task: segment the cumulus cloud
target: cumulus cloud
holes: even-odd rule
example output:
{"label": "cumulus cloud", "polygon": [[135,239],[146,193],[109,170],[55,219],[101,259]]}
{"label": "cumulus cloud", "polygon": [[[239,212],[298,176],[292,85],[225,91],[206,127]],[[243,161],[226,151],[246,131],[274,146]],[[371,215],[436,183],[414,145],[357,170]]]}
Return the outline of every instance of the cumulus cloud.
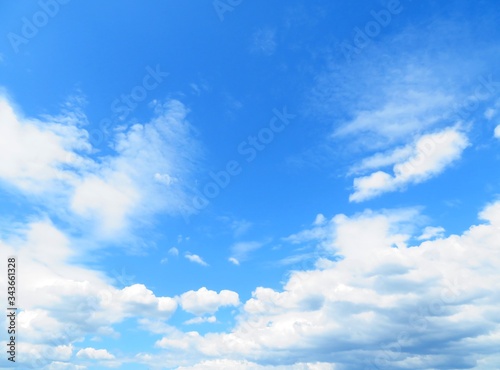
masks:
{"label": "cumulus cloud", "polygon": [[199,316],[206,314],[214,314],[220,307],[227,306],[238,306],[240,303],[238,293],[227,290],[222,290],[218,293],[215,291],[203,287],[196,291],[192,290],[184,293],[179,297],[179,302],[183,310]]}
{"label": "cumulus cloud", "polygon": [[[18,316],[18,326],[24,337],[18,349],[24,354],[19,360],[21,366],[63,368],[65,363],[71,356],[73,344],[88,335],[97,336],[111,336],[115,334],[113,326],[128,318],[150,317],[165,320],[169,318],[177,308],[177,302],[174,298],[157,296],[143,285],[137,284],[118,289],[109,283],[109,279],[101,272],[74,264],[82,256],[72,245],[73,241],[46,219],[33,222],[18,229],[12,228],[9,237],[0,239],[0,256],[4,261],[9,256],[15,255],[19,262],[17,273],[24,292],[17,298],[21,309]],[[0,288],[6,290],[6,281],[0,281]],[[51,364],[58,361],[62,364]]]}
{"label": "cumulus cloud", "polygon": [[401,189],[409,184],[422,182],[444,171],[447,167],[460,158],[463,151],[469,144],[467,137],[455,128],[448,128],[439,132],[422,136],[412,143],[385,156],[379,155],[365,162],[363,167],[373,167],[374,163],[388,165],[393,164],[393,175],[383,171],[372,172],[370,175],[354,178],[354,192],[349,196],[349,201],[360,202],[375,197],[383,193]]}
{"label": "cumulus cloud", "polygon": [[[381,212],[367,211],[351,216],[339,214],[329,219],[318,215],[310,227],[285,239],[296,244],[315,244],[330,255],[317,260],[315,268],[292,271],[282,289],[257,287],[241,307],[238,293],[225,290],[218,292],[202,288],[197,291],[189,291],[174,298],[157,296],[143,285],[137,284],[118,289],[111,287],[99,272],[75,266],[67,261],[76,255],[69,247],[70,240],[47,221],[32,224],[25,230],[16,231],[12,239],[0,241],[2,258],[14,254],[19,256],[24,289],[23,308],[17,321],[25,339],[23,351],[27,363],[39,368],[50,366],[63,368],[72,356],[72,345],[87,334],[105,336],[113,334],[112,325],[128,318],[141,318],[154,321],[149,330],[163,336],[156,343],[157,348],[175,348],[175,357],[170,352],[138,356],[133,360],[146,364],[160,363],[179,367],[178,356],[188,359],[185,368],[236,366],[241,368],[352,369],[377,366],[381,368],[468,368],[495,363],[496,349],[500,343],[500,322],[497,318],[498,294],[496,283],[500,278],[497,267],[500,262],[500,251],[497,246],[500,235],[500,201],[486,206],[479,215],[483,222],[458,235],[444,236],[439,228],[424,227],[424,235],[442,235],[439,239],[427,240],[418,245],[411,245],[412,235],[420,235],[421,220],[417,209],[388,210]],[[167,325],[165,321],[175,310],[178,303],[184,311],[198,316],[185,324],[213,322],[215,313],[222,307],[239,307],[235,326],[227,332],[201,334],[195,331],[185,333]],[[87,361],[106,353],[85,349],[76,358]],[[439,354],[432,350],[436,342],[440,343]]]}
{"label": "cumulus cloud", "polygon": [[[500,277],[497,266],[500,262],[500,252],[497,241],[500,237],[500,201],[484,207],[479,216],[485,222],[472,226],[461,234],[425,241],[418,245],[409,244],[413,233],[420,228],[414,224],[416,210],[402,210],[379,212],[368,211],[353,216],[337,215],[324,225],[324,233],[305,230],[290,240],[313,241],[330,250],[331,258],[318,262],[315,269],[293,271],[281,290],[258,286],[244,305],[235,327],[227,333],[171,333],[157,342],[157,346],[173,348],[188,355],[195,353],[206,361],[192,366],[221,366],[238,363],[244,359],[254,361],[256,369],[267,364],[287,366],[320,362],[343,369],[380,368],[465,368],[494,363],[500,339],[500,321],[496,314],[499,295],[496,282]],[[439,343],[439,351],[434,351],[434,343]]]}

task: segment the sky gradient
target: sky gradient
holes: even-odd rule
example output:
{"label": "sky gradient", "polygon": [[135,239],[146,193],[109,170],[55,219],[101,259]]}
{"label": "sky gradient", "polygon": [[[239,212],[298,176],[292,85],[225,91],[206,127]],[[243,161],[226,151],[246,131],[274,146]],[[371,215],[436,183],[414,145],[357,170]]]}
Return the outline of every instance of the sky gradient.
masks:
{"label": "sky gradient", "polygon": [[[44,0],[0,3],[0,296],[5,303],[7,257],[17,257],[18,346],[15,366],[21,369],[65,370],[136,369],[221,370],[498,369],[500,341],[500,169],[500,4],[493,0],[387,0],[348,2],[320,0],[265,1],[231,0],[106,1]],[[0,358],[0,370],[13,368],[5,353]],[[6,348],[7,332],[1,329],[0,344]]]}

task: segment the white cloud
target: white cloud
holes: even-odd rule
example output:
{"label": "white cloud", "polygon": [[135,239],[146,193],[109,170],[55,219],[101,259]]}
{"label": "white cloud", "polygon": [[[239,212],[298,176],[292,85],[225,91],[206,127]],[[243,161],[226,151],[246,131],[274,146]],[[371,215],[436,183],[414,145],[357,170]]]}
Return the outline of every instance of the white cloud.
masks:
{"label": "white cloud", "polygon": [[[16,368],[26,369],[28,368],[32,369],[55,370],[64,369],[70,370],[83,369],[86,367],[72,367],[67,365],[68,361],[71,361],[74,349],[72,345],[53,343],[49,344],[31,343],[27,342],[24,336],[22,341],[18,336],[17,338],[16,349]],[[6,357],[0,359],[0,369],[12,369],[12,362],[8,361]],[[0,341],[0,345],[7,347],[7,341]],[[18,355],[22,353],[22,357]]]}
{"label": "white cloud", "polygon": [[179,302],[183,310],[199,316],[206,314],[214,314],[220,307],[227,306],[235,306],[240,305],[238,293],[227,290],[222,290],[218,293],[215,291],[203,287],[196,291],[192,290],[184,293],[179,297]]}
{"label": "white cloud", "polygon": [[173,247],[168,250],[168,254],[174,256],[178,256],[179,254],[179,252],[177,248],[175,247]]}
{"label": "white cloud", "polygon": [[185,255],[185,258],[189,260],[191,262],[199,264],[203,266],[209,266],[199,255],[193,254],[189,252],[188,251]]}
{"label": "white cloud", "polygon": [[105,175],[106,179],[92,175],[90,175],[81,182],[75,190],[71,203],[71,209],[79,215],[88,218],[101,220],[100,229],[104,232],[109,233],[113,233],[126,227],[127,218],[129,214],[138,205],[140,197],[138,190],[134,186],[130,178],[121,173],[110,173],[109,175]]}
{"label": "white cloud", "polygon": [[235,265],[240,265],[239,259],[238,261],[237,259],[233,257],[229,257],[228,260],[230,262]]}
{"label": "white cloud", "polygon": [[494,133],[494,137],[500,139],[500,125],[497,125],[495,128]]}
{"label": "white cloud", "polygon": [[352,135],[362,132],[374,133],[385,140],[393,141],[395,139],[399,139],[418,129],[432,126],[442,118],[442,111],[448,107],[453,101],[451,97],[438,91],[431,94],[427,90],[417,91],[410,89],[404,92],[400,91],[394,91],[389,94],[390,97],[383,107],[372,110],[363,110],[359,111],[354,119],[338,129],[335,133],[336,136]]}
{"label": "white cloud", "polygon": [[177,181],[177,179],[170,176],[171,175],[165,174],[161,174],[157,173],[153,176],[156,181],[160,183],[168,186],[172,184]]}
{"label": "white cloud", "polygon": [[[58,116],[44,116],[39,119],[27,118],[13,108],[13,104],[6,99],[4,95],[0,95],[0,119],[3,123],[0,128],[0,157],[10,159],[0,163],[0,179],[29,195],[44,195],[44,206],[57,213],[64,212],[64,218],[75,217],[82,222],[87,233],[91,225],[103,237],[118,237],[143,221],[146,217],[159,212],[176,214],[189,212],[188,203],[191,191],[190,178],[199,155],[198,145],[193,138],[193,131],[186,119],[188,109],[178,100],[171,100],[163,104],[156,104],[153,118],[145,124],[135,124],[119,133],[113,139],[113,153],[95,159],[88,132],[82,127],[87,124],[85,115],[74,108]],[[68,205],[73,214],[65,212]]]}
{"label": "white cloud", "polygon": [[397,57],[389,61],[377,54],[371,59],[364,59],[352,64],[344,66],[334,65],[316,78],[317,83],[311,94],[311,102],[314,113],[326,116],[329,120],[333,119],[337,123],[332,133],[336,146],[351,153],[376,149],[380,150],[398,144],[407,142],[407,137],[432,129],[453,114],[452,108],[461,98],[462,91],[457,91],[456,87],[442,81],[443,74],[451,81],[460,80],[460,73],[455,68],[442,71],[443,65],[437,64],[435,59],[431,61],[405,57],[401,60]]}
{"label": "white cloud", "polygon": [[490,107],[487,108],[484,113],[484,117],[488,120],[492,120],[498,113],[498,111],[500,107],[500,99],[499,99]]}
{"label": "white cloud", "polygon": [[442,236],[445,231],[445,229],[441,227],[435,227],[429,226],[424,228],[422,235],[418,236],[418,240],[427,240]]}
{"label": "white cloud", "polygon": [[[225,358],[228,366],[248,366],[258,369],[279,359],[283,368],[358,368],[369,365],[384,368],[455,368],[474,365],[478,351],[482,352],[481,364],[495,363],[489,356],[497,355],[493,347],[500,343],[500,327],[493,314],[498,304],[496,282],[499,278],[500,252],[497,247],[500,229],[500,203],[492,203],[479,214],[484,223],[472,227],[460,235],[425,241],[416,247],[408,245],[411,235],[420,229],[422,220],[415,209],[379,212],[368,211],[352,216],[339,215],[313,223],[312,227],[286,239],[295,243],[315,243],[336,258],[318,260],[315,269],[292,272],[282,289],[257,287],[236,316],[237,325],[228,332],[200,334],[194,331],[184,333],[167,325],[165,321],[175,310],[177,301],[184,310],[202,317],[194,321],[214,321],[209,317],[221,307],[240,305],[237,292],[202,289],[187,292],[176,298],[158,297],[143,285],[137,284],[120,289],[112,288],[98,272],[70,265],[67,261],[74,258],[67,237],[47,222],[35,223],[11,240],[1,241],[2,258],[14,254],[21,260],[19,275],[23,277],[23,310],[17,320],[26,342],[27,363],[33,364],[36,358],[44,358],[40,366],[67,362],[72,352],[70,345],[86,335],[110,335],[113,325],[128,317],[155,320],[150,330],[164,335],[155,345],[176,349],[174,358],[167,353],[139,356],[135,360],[141,363],[160,363],[174,367],[179,365],[178,356],[188,359],[185,366],[208,366],[227,365],[220,359]],[[437,340],[440,344],[440,355],[427,351]],[[46,356],[56,346],[60,346],[57,357]],[[54,344],[34,344],[51,340]],[[428,227],[423,232],[437,232]],[[457,351],[466,355],[456,358]],[[242,360],[250,358],[252,362],[247,364]]]}
{"label": "white cloud", "polygon": [[[47,220],[33,222],[19,229],[11,228],[9,239],[0,239],[0,257],[4,260],[13,255],[17,257],[19,264],[17,272],[23,293],[17,299],[22,310],[18,316],[18,326],[23,335],[22,347],[18,348],[24,355],[19,360],[21,366],[31,366],[36,369],[51,365],[53,369],[64,368],[62,364],[50,364],[54,362],[66,362],[71,356],[72,344],[88,335],[97,336],[115,336],[113,325],[119,323],[128,318],[146,317],[167,320],[177,308],[176,300],[169,297],[158,297],[143,285],[137,284],[118,289],[109,284],[109,279],[101,272],[77,265],[72,262],[81,260],[81,254],[72,246],[74,242]],[[0,281],[0,289],[7,290],[5,281]]]}
{"label": "white cloud", "polygon": [[118,311],[116,308],[122,308],[121,316],[145,316],[146,314],[160,316],[167,318],[177,309],[177,303],[175,299],[168,297],[156,297],[152,291],[148,289],[142,284],[134,284],[116,292],[105,300],[104,307],[116,313],[117,315]]}
{"label": "white cloud", "polygon": [[[388,211],[381,213],[367,211],[352,217],[337,215],[324,225],[325,232],[299,233],[304,241],[307,234],[321,246],[329,246],[331,256],[342,257],[319,263],[316,269],[293,272],[281,291],[259,286],[246,302],[234,328],[228,332],[204,334],[172,332],[157,342],[157,346],[175,348],[177,355],[199,357],[201,361],[193,369],[214,366],[248,366],[256,369],[279,359],[281,365],[291,369],[294,364],[324,361],[325,365],[344,369],[373,368],[473,368],[479,360],[484,364],[493,363],[500,343],[500,322],[496,315],[499,297],[496,281],[500,278],[500,252],[497,241],[500,237],[500,201],[484,208],[479,217],[486,222],[471,227],[462,234],[423,242],[416,246],[407,245],[411,235],[421,227],[412,224],[419,217],[415,210]],[[431,350],[438,341],[439,353]],[[247,364],[241,361],[249,358],[255,363]]]}
{"label": "white cloud", "polygon": [[[482,113],[482,103],[492,99],[496,95],[492,88],[484,83],[484,60],[490,60],[497,51],[493,43],[479,49],[473,40],[465,41],[459,37],[460,30],[466,29],[480,37],[481,32],[463,23],[438,20],[418,28],[407,28],[396,34],[387,35],[384,43],[373,43],[362,51],[362,57],[356,54],[353,61],[346,63],[342,59],[342,49],[332,53],[330,64],[315,76],[315,84],[309,95],[311,112],[330,122],[334,121],[333,135],[336,147],[343,151],[354,153],[374,149],[386,149],[392,145],[407,144],[407,138],[453,122],[472,120]],[[443,45],[447,45],[447,52],[442,52]],[[408,50],[408,41],[413,47]],[[464,58],[464,49],[469,57]]]}
{"label": "white cloud", "polygon": [[209,316],[207,317],[196,317],[191,319],[184,322],[184,324],[188,325],[206,323],[215,323],[216,321],[216,317],[214,316]]}
{"label": "white cloud", "polygon": [[411,145],[408,145],[392,150],[387,153],[378,153],[372,156],[363,159],[360,163],[355,165],[349,170],[349,174],[355,174],[366,171],[380,168],[392,165],[399,162],[403,161],[412,155],[413,149]]}
{"label": "white cloud", "polygon": [[107,350],[103,349],[96,349],[89,347],[88,348],[82,349],[77,352],[76,356],[83,359],[100,360],[111,360],[115,358],[115,356],[109,353]]}
{"label": "white cloud", "polygon": [[497,113],[497,111],[493,108],[489,108],[485,110],[484,116],[489,120],[491,120]]}
{"label": "white cloud", "polygon": [[88,151],[90,147],[87,141],[87,131],[78,128],[79,121],[70,116],[65,120],[60,117],[46,117],[46,121],[26,118],[14,110],[13,106],[4,96],[0,95],[0,141],[0,157],[10,159],[0,161],[0,179],[8,182],[28,193],[37,193],[45,191],[55,184],[57,180],[71,183],[75,181],[76,175],[70,170],[63,170],[64,166],[70,168],[75,166],[79,168],[86,166],[86,160],[76,153],[79,151]]}
{"label": "white cloud", "polygon": [[158,212],[177,213],[187,212],[189,187],[187,183],[197,155],[197,145],[191,137],[191,127],[186,119],[187,109],[180,101],[172,100],[164,104],[156,106],[155,117],[147,124],[136,124],[126,131],[118,134],[114,148],[119,155],[105,158],[98,171],[84,176],[76,187],[71,200],[72,209],[81,216],[89,216],[95,219],[103,232],[111,235],[130,226],[129,221],[133,215],[140,216]]}
{"label": "white cloud", "polygon": [[319,226],[323,225],[327,221],[326,217],[322,214],[318,214],[316,217],[314,222],[313,223],[314,225]]}
{"label": "white cloud", "polygon": [[[394,163],[393,171],[394,175],[391,175],[383,171],[377,171],[367,176],[359,177],[354,179],[354,193],[350,195],[349,200],[357,202],[363,201],[377,196],[383,193],[397,190],[403,188],[409,184],[422,182],[442,172],[447,167],[454,162],[459,159],[463,151],[469,144],[466,136],[455,128],[448,128],[439,132],[422,136],[412,144],[402,149],[397,149],[398,155],[391,153],[384,157],[380,155],[376,155],[376,162],[386,165]],[[403,151],[407,156],[399,155]]]}

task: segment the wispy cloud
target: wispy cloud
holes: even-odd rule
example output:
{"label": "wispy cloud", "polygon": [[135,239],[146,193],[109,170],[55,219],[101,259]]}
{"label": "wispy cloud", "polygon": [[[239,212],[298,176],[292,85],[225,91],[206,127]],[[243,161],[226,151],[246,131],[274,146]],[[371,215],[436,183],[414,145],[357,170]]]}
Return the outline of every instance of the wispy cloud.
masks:
{"label": "wispy cloud", "polygon": [[115,154],[102,156],[95,160],[88,133],[84,127],[86,118],[83,114],[70,112],[56,116],[44,116],[40,119],[27,118],[15,110],[12,104],[3,94],[0,98],[0,117],[3,123],[0,128],[0,156],[11,160],[0,163],[0,179],[11,184],[22,192],[31,196],[43,194],[46,198],[43,204],[56,214],[62,208],[71,210],[64,216],[77,218],[86,229],[94,229],[96,233],[107,238],[119,236],[126,230],[131,230],[145,218],[159,212],[177,214],[185,212],[191,188],[189,184],[199,152],[190,124],[186,121],[187,109],[180,101],[172,100],[156,105],[154,116],[149,123],[136,124],[117,134],[113,147]]}
{"label": "wispy cloud", "polygon": [[218,293],[215,291],[203,287],[196,291],[192,290],[182,294],[178,299],[180,305],[184,311],[200,316],[206,314],[212,314],[219,310],[220,307],[227,306],[236,306],[240,304],[238,293],[228,290],[222,290]]}
{"label": "wispy cloud", "polygon": [[184,322],[184,324],[189,325],[207,323],[214,323],[217,321],[215,316],[210,316],[206,317],[196,317],[188,320]]}
{"label": "wispy cloud", "polygon": [[249,255],[253,252],[261,248],[265,243],[261,242],[253,241],[247,242],[239,242],[234,244],[231,248],[231,254],[230,261],[235,264],[239,264],[249,258]]}

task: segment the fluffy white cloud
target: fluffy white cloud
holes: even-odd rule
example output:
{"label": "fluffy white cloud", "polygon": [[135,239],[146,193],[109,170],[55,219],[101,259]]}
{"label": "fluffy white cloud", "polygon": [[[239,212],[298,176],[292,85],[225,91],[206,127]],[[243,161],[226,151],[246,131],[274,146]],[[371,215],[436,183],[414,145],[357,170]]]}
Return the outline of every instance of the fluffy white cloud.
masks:
{"label": "fluffy white cloud", "polygon": [[421,136],[414,143],[390,153],[386,156],[378,155],[370,160],[366,161],[363,167],[372,167],[374,163],[388,165],[393,164],[393,176],[383,171],[378,171],[366,176],[354,178],[354,192],[349,196],[350,201],[360,202],[372,198],[381,194],[403,188],[409,184],[422,182],[440,173],[451,164],[460,158],[463,151],[469,144],[466,136],[455,128],[448,128],[439,132]]}
{"label": "fluffy white cloud", "polygon": [[85,359],[100,360],[111,360],[115,358],[115,356],[109,353],[107,350],[103,349],[97,349],[89,347],[88,347],[78,351],[76,355],[79,358]]}
{"label": "fluffy white cloud", "polygon": [[495,128],[494,133],[494,137],[500,139],[500,125],[497,125]]}
{"label": "fluffy white cloud", "polygon": [[[156,342],[157,347],[175,349],[175,354],[142,355],[133,360],[145,364],[161,363],[173,367],[182,365],[177,359],[181,356],[186,369],[220,366],[255,369],[320,369],[377,367],[382,368],[464,368],[495,363],[496,349],[500,343],[500,321],[495,313],[499,303],[496,282],[499,278],[500,251],[497,246],[500,235],[500,201],[487,206],[479,215],[485,221],[461,234],[435,238],[440,229],[425,227],[420,232],[422,220],[415,209],[379,212],[367,211],[353,216],[337,215],[328,220],[323,216],[317,216],[311,227],[287,238],[294,243],[315,243],[331,257],[318,259],[315,269],[293,272],[281,290],[258,287],[240,309],[236,326],[227,332],[202,334],[192,331],[184,333],[164,323],[179,303],[185,311],[201,316],[196,321],[212,322],[214,313],[222,306],[239,306],[238,293],[223,290],[218,293],[205,288],[187,292],[175,298],[157,297],[143,285],[138,284],[119,289],[110,286],[100,273],[72,265],[67,261],[76,257],[69,247],[70,240],[46,221],[33,224],[26,230],[18,231],[11,240],[3,240],[0,250],[3,257],[14,254],[20,258],[19,275],[23,280],[22,310],[17,323],[23,332],[26,363],[43,368],[62,368],[72,357],[72,344],[89,334],[103,336],[113,334],[112,325],[128,317],[154,320],[149,330],[164,336]],[[427,234],[434,238],[416,246],[408,245],[412,235]],[[86,361],[102,352],[83,351],[75,358]],[[440,343],[439,354],[432,350],[436,342]]]}
{"label": "fluffy white cloud", "polygon": [[[101,272],[79,266],[73,261],[78,261],[81,254],[74,248],[73,241],[47,220],[33,222],[18,230],[10,229],[11,236],[0,240],[0,258],[6,262],[8,256],[16,256],[18,261],[17,271],[18,283],[22,288],[22,293],[18,297],[18,305],[22,308],[18,315],[18,326],[22,334],[19,350],[24,354],[19,360],[21,366],[31,366],[35,368],[64,368],[64,363],[70,359],[72,352],[72,344],[89,335],[96,336],[111,336],[115,334],[112,326],[128,318],[148,317],[163,320],[168,319],[177,308],[176,300],[169,297],[158,297],[143,285],[137,284],[118,289],[109,283],[109,279]],[[0,284],[0,289],[7,290],[5,279]]]}
{"label": "fluffy white cloud", "polygon": [[0,158],[9,159],[0,161],[0,179],[8,182],[28,193],[39,193],[47,190],[58,180],[69,182],[74,181],[76,176],[72,171],[63,168],[86,167],[86,160],[76,152],[90,150],[86,131],[78,127],[79,121],[74,117],[52,117],[46,116],[44,120],[26,118],[14,110],[13,105],[4,96],[0,95],[0,150]]}
{"label": "fluffy white cloud", "polygon": [[[328,249],[333,258],[318,260],[316,269],[293,272],[281,291],[259,286],[244,306],[235,326],[230,332],[209,334],[171,332],[156,343],[158,347],[172,348],[188,357],[196,354],[207,361],[194,366],[223,366],[240,361],[246,359],[256,364],[239,363],[257,368],[266,364],[289,366],[320,361],[346,369],[373,368],[465,368],[494,363],[500,339],[500,320],[496,314],[500,295],[496,282],[500,279],[500,250],[497,242],[500,237],[500,201],[486,207],[480,214],[483,223],[471,227],[463,233],[426,241],[416,246],[407,244],[421,223],[415,210],[386,211],[382,213],[367,211],[351,217],[339,214],[323,224],[323,232],[318,232],[318,224],[288,239],[297,241],[316,241],[321,248]],[[439,343],[439,351],[435,351],[435,343]]]}
{"label": "fluffy white cloud", "polygon": [[124,313],[128,315],[136,316],[141,312],[143,317],[149,310],[153,315],[157,313],[163,316],[169,316],[177,309],[177,303],[175,299],[168,297],[156,297],[153,292],[141,284],[134,284],[134,285],[126,287],[112,296],[112,301],[107,303],[120,305],[120,302],[124,307]]}
{"label": "fluffy white cloud", "polygon": [[196,291],[192,290],[182,294],[179,298],[179,302],[183,310],[192,313],[196,315],[211,314],[215,313],[220,307],[227,306],[235,306],[240,305],[238,293],[227,290],[222,290],[218,293],[215,291],[203,287]]}
{"label": "fluffy white cloud", "polygon": [[71,201],[71,209],[80,216],[97,219],[102,221],[100,226],[101,231],[112,233],[125,228],[127,215],[138,205],[140,195],[138,190],[134,187],[130,178],[123,174],[119,173],[112,173],[105,179],[94,175],[90,175],[84,179],[76,188]]}

